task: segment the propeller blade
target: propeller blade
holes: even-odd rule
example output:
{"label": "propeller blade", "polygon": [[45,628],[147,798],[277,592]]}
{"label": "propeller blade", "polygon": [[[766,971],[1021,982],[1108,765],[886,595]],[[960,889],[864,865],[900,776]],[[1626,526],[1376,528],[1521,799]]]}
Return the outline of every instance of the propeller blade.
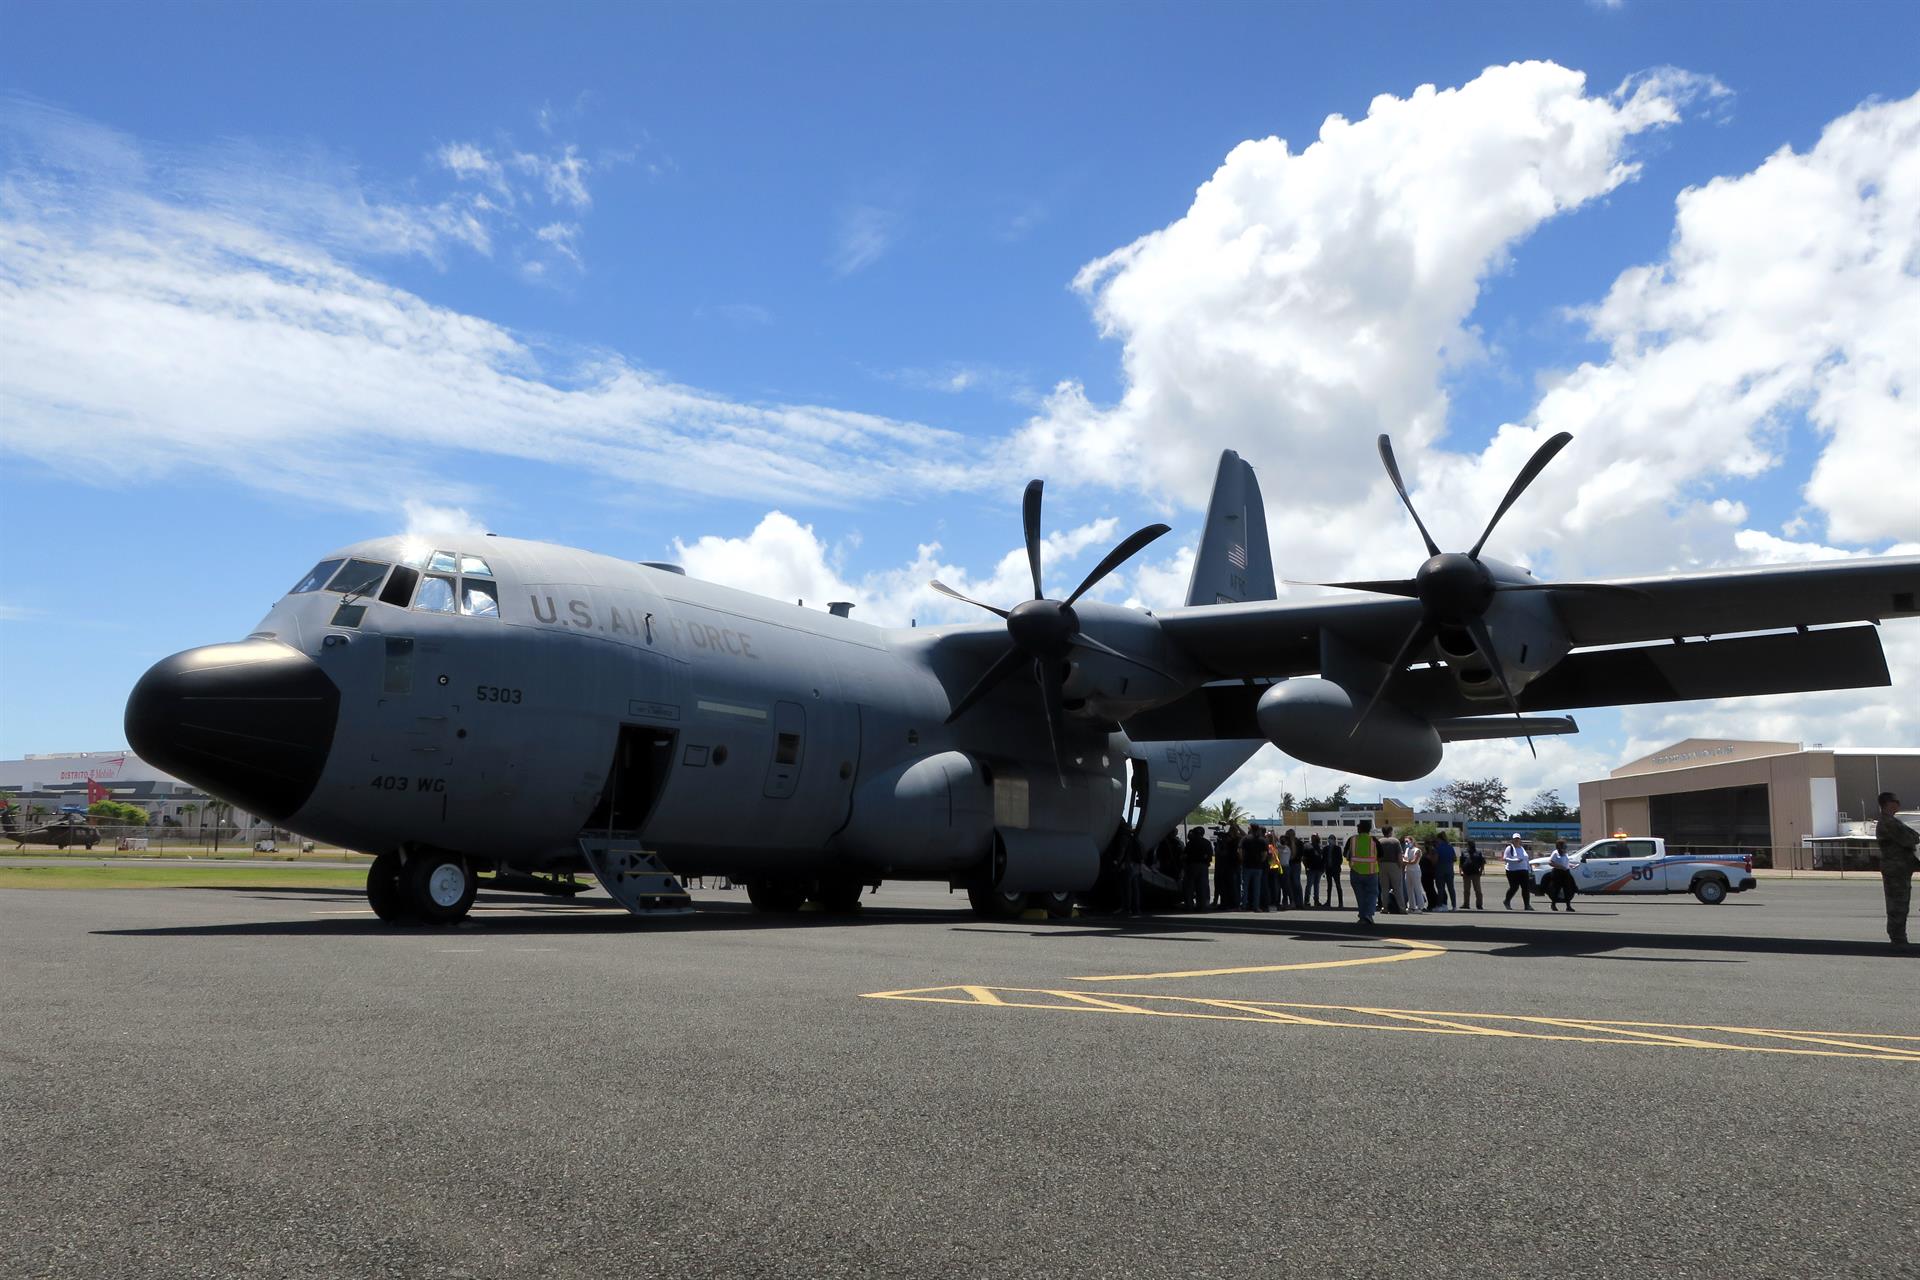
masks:
{"label": "propeller blade", "polygon": [[937,580],[933,580],[928,584],[931,588],[954,599],[971,604],[995,614],[1005,620],[1010,616],[1007,611],[971,598]]}
{"label": "propeller blade", "polygon": [[1350,731],[1350,738],[1355,736],[1387,693],[1392,684],[1417,652],[1432,641],[1438,630],[1423,616],[1409,634],[1387,669],[1379,686]]}
{"label": "propeller blade", "polygon": [[[1502,666],[1498,660],[1484,618],[1474,618],[1467,622],[1466,627],[1482,660],[1488,665],[1498,681],[1516,719],[1524,726],[1525,719]],[[1530,734],[1523,734],[1535,759],[1538,755],[1536,746]]]}
{"label": "propeller blade", "polygon": [[1065,787],[1065,758],[1064,753],[1066,729],[1063,705],[1064,698],[1062,678],[1056,663],[1036,659],[1035,670],[1041,684],[1049,737],[1058,780],[1061,787]]}
{"label": "propeller blade", "polygon": [[1497,524],[1507,511],[1560,450],[1572,440],[1572,434],[1564,431],[1555,434],[1542,444],[1523,467],[1489,521],[1480,538],[1467,554],[1470,559],[1478,560],[1480,552]]}
{"label": "propeller blade", "polygon": [[1153,541],[1170,531],[1170,526],[1163,523],[1157,523],[1139,529],[1113,548],[1066,599],[1064,603],[1069,606],[1108,574]]}
{"label": "propeller blade", "polygon": [[1378,451],[1387,472],[1399,496],[1412,517],[1423,539],[1430,557],[1440,555],[1441,551],[1422,522],[1411,500],[1398,468],[1391,446],[1389,436],[1383,432],[1377,439]]}
{"label": "propeller blade", "polygon": [[1499,592],[1514,591],[1560,591],[1574,593],[1606,594],[1643,599],[1650,599],[1649,593],[1641,589],[1620,584],[1600,583],[1570,583],[1546,582],[1542,583],[1495,583],[1495,590]]}
{"label": "propeller blade", "polygon": [[973,705],[1002,682],[1017,669],[1026,656],[1018,648],[1009,648],[962,696],[953,706],[946,718],[946,723],[951,724]]}
{"label": "propeller blade", "polygon": [[1283,580],[1285,585],[1334,588],[1370,592],[1418,599],[1417,583],[1411,579],[1400,580],[1368,580],[1333,582],[1310,582],[1295,580]]}
{"label": "propeller blade", "polygon": [[1026,487],[1023,502],[1023,522],[1026,546],[1031,572],[1035,599],[1043,599],[1042,580],[1042,566],[1040,548],[1043,481],[1035,478]]}
{"label": "propeller blade", "polygon": [[1128,654],[1096,640],[1082,632],[1076,632],[1068,643],[1088,648],[1143,668],[1170,680],[1175,679],[1172,675],[1159,667],[1134,655]]}

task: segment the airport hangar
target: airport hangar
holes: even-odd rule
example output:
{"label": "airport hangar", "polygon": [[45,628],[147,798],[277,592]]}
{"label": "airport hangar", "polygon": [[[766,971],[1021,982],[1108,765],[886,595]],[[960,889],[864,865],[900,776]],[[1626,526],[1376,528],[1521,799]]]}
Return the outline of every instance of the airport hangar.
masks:
{"label": "airport hangar", "polygon": [[1816,845],[1844,839],[1878,816],[1877,795],[1895,790],[1910,808],[1920,797],[1920,748],[1808,747],[1801,743],[1690,738],[1618,767],[1605,778],[1580,783],[1579,792],[1583,843],[1617,833],[1662,837],[1675,849],[1751,852],[1756,866],[1798,870],[1816,869]]}

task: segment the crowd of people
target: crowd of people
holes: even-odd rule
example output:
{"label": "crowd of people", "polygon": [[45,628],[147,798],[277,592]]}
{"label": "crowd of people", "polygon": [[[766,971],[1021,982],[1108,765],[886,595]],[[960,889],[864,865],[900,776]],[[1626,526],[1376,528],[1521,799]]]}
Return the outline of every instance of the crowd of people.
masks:
{"label": "crowd of people", "polygon": [[[1262,826],[1189,827],[1184,838],[1170,834],[1147,859],[1167,878],[1180,886],[1182,909],[1270,912],[1305,909],[1345,909],[1350,890],[1360,922],[1371,924],[1376,914],[1486,910],[1482,879],[1490,860],[1473,839],[1457,848],[1446,829],[1424,839],[1396,835],[1390,825],[1376,831],[1363,819],[1354,835],[1342,839],[1315,833],[1307,837]],[[1529,849],[1517,832],[1499,855],[1507,880],[1504,908],[1532,911],[1536,891]],[[1565,843],[1558,841],[1540,891],[1554,910],[1574,911],[1575,886]],[[1139,877],[1133,875],[1122,910],[1128,914],[1139,911]]]}

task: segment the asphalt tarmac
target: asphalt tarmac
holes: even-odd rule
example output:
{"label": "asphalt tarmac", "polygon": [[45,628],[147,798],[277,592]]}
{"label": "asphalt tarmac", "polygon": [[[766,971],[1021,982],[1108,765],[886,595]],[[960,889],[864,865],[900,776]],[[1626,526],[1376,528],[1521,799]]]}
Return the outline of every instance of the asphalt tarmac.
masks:
{"label": "asphalt tarmac", "polygon": [[737,891],[696,894],[711,909],[681,921],[634,922],[596,897],[574,904],[486,900],[469,925],[446,930],[381,926],[351,893],[187,890],[0,892],[0,1276],[60,1276],[1333,1276],[1920,1276],[1914,1154],[1920,1139],[1920,959],[1887,954],[1877,882],[1777,882],[1709,909],[1683,897],[1582,902],[1579,914],[1486,912],[1385,918],[1368,934],[1341,912],[981,923],[941,887],[889,886],[856,917],[755,917]]}

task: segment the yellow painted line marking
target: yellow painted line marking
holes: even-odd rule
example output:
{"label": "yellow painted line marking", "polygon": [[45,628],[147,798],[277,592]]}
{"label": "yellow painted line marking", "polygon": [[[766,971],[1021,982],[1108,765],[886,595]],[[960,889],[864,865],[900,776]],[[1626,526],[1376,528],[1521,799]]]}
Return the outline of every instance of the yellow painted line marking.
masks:
{"label": "yellow painted line marking", "polygon": [[1521,1034],[1503,1029],[1476,1026],[1460,1021],[1410,1013],[1406,1011],[1375,1008],[1361,1008],[1360,1012],[1371,1014],[1384,1018],[1394,1019],[1462,1032],[1469,1034],[1512,1037]]}
{"label": "yellow painted line marking", "polygon": [[1707,1041],[1692,1037],[1673,1036],[1636,1028],[1570,1019],[1535,1017],[1526,1020],[1542,1025],[1557,1026],[1573,1030],[1590,1030],[1603,1032],[1648,1043],[1665,1043],[1701,1049],[1727,1049],[1745,1047],[1719,1042]]}
{"label": "yellow painted line marking", "polygon": [[1132,974],[1076,976],[1068,980],[1093,982],[1168,980],[1294,971],[1317,970],[1378,964],[1425,958],[1445,954],[1445,948],[1426,942],[1396,938],[1385,938],[1381,940],[1408,950],[1388,954],[1338,960],[1300,962],[1268,965]]}
{"label": "yellow painted line marking", "polygon": [[1219,999],[1207,999],[1195,1001],[1211,1007],[1233,1010],[1245,1014],[1257,1015],[1255,1020],[1280,1022],[1298,1025],[1327,1026],[1339,1025],[1333,1023],[1247,1002]]}
{"label": "yellow painted line marking", "polygon": [[[1249,1022],[1275,1026],[1342,1029],[1656,1048],[1685,1049],[1920,1063],[1920,1037],[1859,1033],[1837,1033],[1562,1018],[1528,1015],[1422,1010],[1164,995],[1157,993],[1097,993],[1071,990],[967,985],[866,993],[863,998],[1067,1012]],[[1789,1045],[1742,1043],[1737,1037],[1785,1039]]]}
{"label": "yellow painted line marking", "polygon": [[1852,1039],[1841,1039],[1829,1034],[1804,1033],[1746,1028],[1713,1028],[1714,1030],[1762,1037],[1778,1038],[1797,1042],[1816,1043],[1876,1052],[1912,1053],[1920,1059],[1920,1045],[1913,1049],[1907,1049],[1898,1045],[1871,1044],[1860,1042],[1869,1038],[1887,1040],[1920,1042],[1920,1037],[1894,1036],[1882,1036],[1877,1033],[1859,1033]]}

